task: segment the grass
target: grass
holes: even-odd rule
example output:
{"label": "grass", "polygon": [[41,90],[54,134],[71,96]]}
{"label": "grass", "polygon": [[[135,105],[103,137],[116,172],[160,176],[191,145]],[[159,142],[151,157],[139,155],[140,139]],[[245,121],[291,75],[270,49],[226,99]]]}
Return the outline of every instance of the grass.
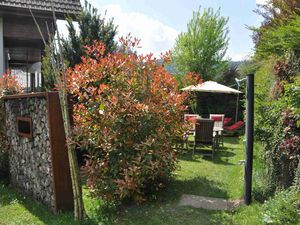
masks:
{"label": "grass", "polygon": [[[225,138],[225,143],[224,148],[217,152],[213,161],[209,158],[203,158],[196,154],[194,158],[189,154],[184,155],[179,162],[180,168],[174,174],[174,179],[167,187],[159,193],[157,201],[138,206],[133,205],[129,206],[123,206],[116,211],[108,210],[104,210],[101,200],[94,199],[88,196],[88,190],[84,190],[84,198],[88,219],[80,223],[73,222],[72,213],[62,213],[58,215],[54,215],[48,212],[46,208],[32,200],[31,198],[25,197],[6,185],[0,183],[0,225],[33,224],[92,224],[148,225],[157,225],[168,224],[173,225],[192,224],[206,225],[221,224],[252,225],[261,224],[260,212],[261,208],[261,204],[255,203],[248,207],[244,206],[232,212],[220,211],[210,211],[178,206],[177,204],[182,194],[190,194],[231,199],[238,199],[242,198],[243,190],[243,166],[239,165],[239,160],[244,159],[244,148],[241,138]],[[254,166],[260,167],[255,161]]]}

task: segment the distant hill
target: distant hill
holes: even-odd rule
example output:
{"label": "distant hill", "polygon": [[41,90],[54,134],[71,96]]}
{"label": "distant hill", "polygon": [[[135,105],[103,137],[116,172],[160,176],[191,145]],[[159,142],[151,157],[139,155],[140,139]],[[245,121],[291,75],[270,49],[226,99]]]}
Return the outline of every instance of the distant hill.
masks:
{"label": "distant hill", "polygon": [[[165,69],[170,73],[173,75],[176,75],[177,73],[176,67],[174,63],[170,63],[172,64],[168,64],[164,65]],[[244,61],[229,61],[229,68],[234,68],[234,67],[238,68],[243,62],[244,64]],[[158,59],[157,62],[159,64],[163,64],[163,60],[162,59]]]}
{"label": "distant hill", "polygon": [[176,75],[176,66],[173,64],[167,64],[169,65],[165,65],[165,69],[170,73],[173,75]]}
{"label": "distant hill", "polygon": [[[164,67],[167,71],[173,75],[176,75],[176,67],[174,63],[169,63],[171,64],[165,64]],[[158,59],[157,62],[158,64],[162,64],[165,62],[161,59]]]}
{"label": "distant hill", "polygon": [[229,61],[229,67],[238,67],[245,61]]}

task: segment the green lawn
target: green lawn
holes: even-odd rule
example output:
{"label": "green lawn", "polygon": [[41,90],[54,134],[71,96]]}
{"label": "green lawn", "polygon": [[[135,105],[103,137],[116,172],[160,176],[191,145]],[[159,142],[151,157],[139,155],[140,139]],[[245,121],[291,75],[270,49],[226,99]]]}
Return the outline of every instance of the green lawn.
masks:
{"label": "green lawn", "polygon": [[[188,207],[180,207],[176,205],[182,194],[190,194],[214,197],[220,197],[228,199],[241,199],[243,192],[243,167],[237,163],[244,158],[244,148],[242,144],[242,140],[238,138],[226,138],[224,148],[217,152],[213,161],[209,158],[202,158],[196,154],[193,159],[189,153],[180,159],[180,169],[174,173],[174,179],[167,188],[159,193],[157,201],[143,205],[137,206],[124,206],[116,211],[108,210],[104,211],[100,200],[93,199],[88,196],[87,190],[84,191],[85,195],[84,199],[88,218],[82,223],[73,223],[71,213],[64,213],[57,215],[53,215],[47,211],[44,207],[30,199],[26,198],[4,185],[0,185],[0,225],[13,224],[92,224],[123,224],[146,225],[181,224],[201,224],[205,225],[213,224],[224,225],[229,224],[244,225],[260,224],[260,204],[255,203],[248,207],[244,206],[233,212],[217,211],[210,211]],[[258,167],[258,163],[254,163],[254,167]],[[257,151],[258,145],[254,150]]]}

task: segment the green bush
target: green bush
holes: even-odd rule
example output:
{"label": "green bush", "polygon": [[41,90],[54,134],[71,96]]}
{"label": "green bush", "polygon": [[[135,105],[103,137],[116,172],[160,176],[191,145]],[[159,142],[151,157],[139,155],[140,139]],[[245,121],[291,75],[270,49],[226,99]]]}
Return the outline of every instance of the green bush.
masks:
{"label": "green bush", "polygon": [[300,192],[294,189],[289,189],[277,193],[274,198],[268,201],[264,204],[263,211],[263,220],[264,224],[271,225],[296,225],[300,223]]}
{"label": "green bush", "polygon": [[[290,80],[291,84],[284,80],[278,78],[278,73],[279,69],[274,67],[274,62],[276,58],[270,60],[265,60],[256,73],[255,80],[256,89],[255,92],[255,130],[256,138],[264,144],[265,148],[264,156],[265,162],[265,175],[261,177],[260,187],[256,189],[257,198],[261,200],[270,197],[278,187],[288,187],[292,185],[299,159],[299,122],[299,109],[300,93],[299,89],[300,85],[299,81]],[[281,91],[276,91],[280,85]],[[276,92],[276,96],[273,94]]]}
{"label": "green bush", "polygon": [[[299,32],[300,16],[296,13],[297,7],[292,6],[298,1],[279,1],[271,0],[264,9],[262,14],[265,19],[260,28],[256,29],[254,34],[255,50],[254,60],[258,66],[255,76],[255,134],[257,139],[263,143],[265,150],[263,154],[265,165],[264,171],[260,176],[255,195],[260,201],[269,198],[276,190],[287,188],[294,184],[299,182],[300,138],[299,126],[300,112],[299,108],[300,98],[300,83],[298,82],[300,69],[300,54],[299,50],[300,42],[298,37]],[[297,224],[289,221],[272,219],[270,215],[270,224]],[[283,198],[283,193],[278,199],[278,204],[280,204],[279,200]],[[280,212],[276,212],[280,218]],[[268,221],[268,213],[265,220]],[[283,209],[282,213],[286,213]]]}

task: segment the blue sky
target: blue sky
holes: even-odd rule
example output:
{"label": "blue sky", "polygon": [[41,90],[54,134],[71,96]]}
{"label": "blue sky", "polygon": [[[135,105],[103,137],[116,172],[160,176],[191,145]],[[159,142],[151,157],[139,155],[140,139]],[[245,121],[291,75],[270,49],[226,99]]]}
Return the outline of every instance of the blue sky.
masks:
{"label": "blue sky", "polygon": [[118,36],[124,36],[130,32],[136,37],[140,38],[142,47],[141,53],[146,53],[153,52],[155,55],[173,48],[177,35],[181,32],[186,31],[186,25],[192,16],[192,12],[197,10],[201,5],[201,8],[211,7],[215,9],[221,8],[221,14],[229,18],[228,26],[230,31],[230,42],[227,55],[234,60],[240,60],[251,54],[253,46],[252,40],[250,36],[251,32],[246,27],[246,25],[253,26],[259,26],[262,18],[253,12],[257,4],[263,4],[265,0],[175,0],[92,0],[88,1],[95,7],[98,8],[100,13],[104,14],[105,10],[108,12],[106,18],[113,17],[116,25],[118,25]]}

